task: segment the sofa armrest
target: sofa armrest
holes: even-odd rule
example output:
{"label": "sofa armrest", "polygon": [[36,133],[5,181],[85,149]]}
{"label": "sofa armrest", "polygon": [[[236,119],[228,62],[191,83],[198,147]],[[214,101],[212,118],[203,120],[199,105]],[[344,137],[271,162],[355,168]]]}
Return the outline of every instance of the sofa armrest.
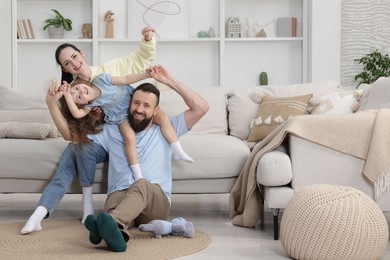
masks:
{"label": "sofa armrest", "polygon": [[[291,161],[292,171],[292,175],[291,188],[296,192],[307,185],[323,183],[324,184],[348,186],[361,190],[372,198],[374,198],[374,185],[362,174],[365,161],[356,157],[335,150],[304,139],[293,135],[289,135],[289,153]],[[389,202],[390,198],[390,191],[386,191],[377,202],[380,207],[383,211],[390,211],[390,206]]]}
{"label": "sofa armrest", "polygon": [[289,156],[286,151],[287,151],[286,146],[282,145],[277,148],[271,151],[266,153],[260,158],[256,172],[257,182],[262,185],[267,186],[279,186],[286,185],[290,183],[292,179],[292,172],[291,161]]}
{"label": "sofa armrest", "polygon": [[372,196],[373,194],[372,184],[363,177],[362,173],[365,161],[355,157],[309,141],[293,135],[290,135],[290,155],[292,163],[293,178],[291,185],[294,190],[298,190],[307,185],[321,183],[336,185],[343,185],[352,186],[365,192]]}

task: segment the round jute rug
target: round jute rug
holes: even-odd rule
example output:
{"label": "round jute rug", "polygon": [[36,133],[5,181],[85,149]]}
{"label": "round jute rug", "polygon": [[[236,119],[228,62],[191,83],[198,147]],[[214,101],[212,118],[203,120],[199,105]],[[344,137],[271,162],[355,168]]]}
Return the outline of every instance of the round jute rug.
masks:
{"label": "round jute rug", "polygon": [[81,224],[79,220],[47,220],[42,222],[44,230],[26,235],[21,235],[19,232],[25,223],[18,223],[0,224],[0,259],[8,260],[21,259],[38,260],[51,259],[75,259],[79,260],[88,259],[92,259],[96,260],[103,259],[152,259],[170,259],[191,254],[206,248],[211,242],[211,236],[197,229],[193,238],[189,238],[169,235],[161,238],[155,238],[151,232],[142,232],[135,228],[131,230],[131,237],[127,244],[127,248],[126,252],[116,253],[109,250],[103,240],[99,245],[92,245],[88,239],[88,230]]}

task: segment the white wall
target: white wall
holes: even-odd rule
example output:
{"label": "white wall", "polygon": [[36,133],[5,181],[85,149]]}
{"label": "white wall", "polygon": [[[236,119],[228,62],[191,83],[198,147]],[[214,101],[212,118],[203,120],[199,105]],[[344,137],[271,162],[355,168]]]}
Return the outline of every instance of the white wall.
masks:
{"label": "white wall", "polygon": [[[308,81],[334,80],[340,83],[340,44],[341,38],[340,34],[341,28],[341,0],[311,0],[309,8],[310,18],[312,23],[309,27],[311,38],[309,43],[310,49],[308,57],[308,62],[309,66],[308,73]],[[11,12],[11,0],[2,0],[0,11],[0,27],[1,31],[0,46],[0,84],[8,86],[11,86],[11,70],[12,66],[11,55],[11,34],[10,30]]]}
{"label": "white wall", "polygon": [[341,32],[342,36],[341,43],[341,83],[343,87],[355,88],[359,81],[355,81],[354,77],[363,71],[363,65],[354,60],[360,58],[373,51],[378,50],[384,54],[390,54],[390,2],[387,0],[381,0],[375,1],[369,0],[349,1],[343,0],[341,10],[343,18]]}
{"label": "white wall", "polygon": [[11,28],[10,24],[11,18],[11,0],[4,0],[1,2],[0,15],[0,58],[0,85],[11,86],[11,71],[12,67],[11,50]]}
{"label": "white wall", "polygon": [[324,80],[332,80],[340,82],[340,65],[341,57],[340,59],[341,31],[341,0],[312,0],[309,9],[311,24],[309,28],[309,34],[311,37],[309,44],[309,55],[308,59],[309,69],[308,68],[309,81],[317,82]]}

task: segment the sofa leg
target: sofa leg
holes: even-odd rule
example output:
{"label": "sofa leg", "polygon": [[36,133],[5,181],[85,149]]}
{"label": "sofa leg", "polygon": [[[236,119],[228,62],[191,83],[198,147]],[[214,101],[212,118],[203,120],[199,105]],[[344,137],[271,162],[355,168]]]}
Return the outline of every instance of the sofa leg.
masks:
{"label": "sofa leg", "polygon": [[261,206],[260,219],[260,229],[264,229],[265,224],[264,221],[264,201]]}
{"label": "sofa leg", "polygon": [[279,238],[279,225],[278,221],[279,209],[272,209],[273,217],[274,234],[274,240],[278,240]]}

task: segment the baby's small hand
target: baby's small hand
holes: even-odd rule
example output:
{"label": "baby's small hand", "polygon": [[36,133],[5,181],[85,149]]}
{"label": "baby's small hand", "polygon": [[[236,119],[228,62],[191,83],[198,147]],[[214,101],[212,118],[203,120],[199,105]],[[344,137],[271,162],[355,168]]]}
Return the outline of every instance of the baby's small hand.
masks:
{"label": "baby's small hand", "polygon": [[167,85],[172,77],[171,76],[165,68],[161,65],[155,65],[157,66],[153,66],[150,73],[151,77],[152,77],[159,82]]}
{"label": "baby's small hand", "polygon": [[148,27],[143,28],[141,33],[142,33],[143,36],[146,41],[150,41],[153,37],[153,31],[155,34],[155,29],[151,27],[147,26]]}
{"label": "baby's small hand", "polygon": [[71,88],[70,84],[65,81],[64,81],[62,85],[60,86],[59,90],[63,91],[65,94],[69,94],[71,90]]}

